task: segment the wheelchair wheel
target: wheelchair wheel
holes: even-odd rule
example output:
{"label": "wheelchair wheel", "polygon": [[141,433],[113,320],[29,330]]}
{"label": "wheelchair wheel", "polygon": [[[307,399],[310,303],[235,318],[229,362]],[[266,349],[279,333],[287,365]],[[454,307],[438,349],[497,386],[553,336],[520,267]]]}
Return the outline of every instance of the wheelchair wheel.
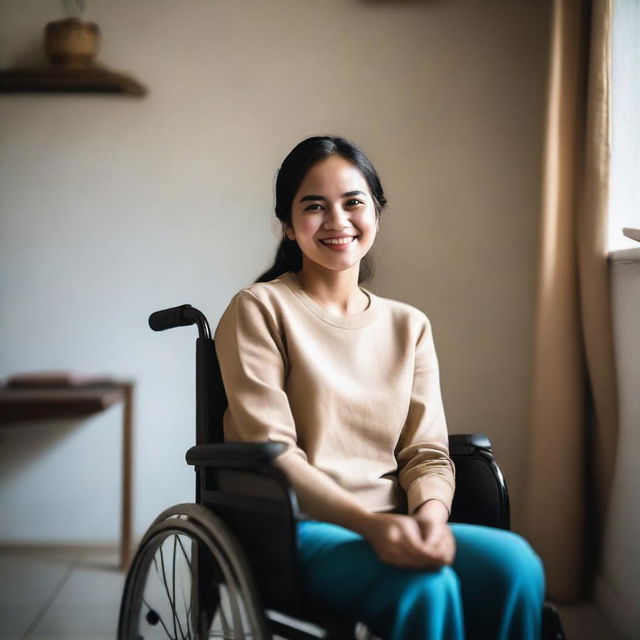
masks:
{"label": "wheelchair wheel", "polygon": [[154,638],[177,640],[197,640],[207,638],[264,640],[268,637],[264,618],[242,550],[225,525],[212,513],[200,505],[184,504],[168,508],[154,521],[141,542],[126,579],[120,611],[118,630],[118,640],[138,640]]}

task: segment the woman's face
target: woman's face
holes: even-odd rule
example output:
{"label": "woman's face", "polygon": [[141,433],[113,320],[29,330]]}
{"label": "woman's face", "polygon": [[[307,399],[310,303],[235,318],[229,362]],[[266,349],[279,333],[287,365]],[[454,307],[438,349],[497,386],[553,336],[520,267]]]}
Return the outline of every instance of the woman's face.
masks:
{"label": "woman's face", "polygon": [[289,239],[296,241],[303,254],[303,261],[311,261],[316,265],[331,271],[343,271],[356,267],[372,246],[377,232],[377,219],[374,201],[364,176],[353,164],[338,155],[332,155],[313,166],[306,175],[293,199],[291,225],[286,232]]}

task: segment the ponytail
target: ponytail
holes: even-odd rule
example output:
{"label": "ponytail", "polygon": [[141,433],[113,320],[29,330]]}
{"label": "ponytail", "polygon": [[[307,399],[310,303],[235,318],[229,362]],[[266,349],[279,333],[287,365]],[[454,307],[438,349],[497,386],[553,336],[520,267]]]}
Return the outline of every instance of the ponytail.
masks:
{"label": "ponytail", "polygon": [[292,271],[298,273],[302,267],[302,253],[297,243],[285,236],[281,242],[277,250],[274,264],[257,279],[256,282],[268,282],[277,278],[287,272]]}

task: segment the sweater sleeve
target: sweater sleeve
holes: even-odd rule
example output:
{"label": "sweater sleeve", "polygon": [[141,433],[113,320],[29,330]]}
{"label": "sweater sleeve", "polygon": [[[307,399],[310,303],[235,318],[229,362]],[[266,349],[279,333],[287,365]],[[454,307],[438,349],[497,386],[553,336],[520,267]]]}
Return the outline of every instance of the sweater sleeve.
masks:
{"label": "sweater sleeve", "polygon": [[249,291],[243,290],[234,297],[220,320],[215,336],[216,350],[219,360],[229,408],[225,420],[225,437],[231,440],[255,442],[275,441],[285,443],[288,447],[287,453],[294,451],[306,460],[306,456],[297,444],[295,424],[285,390],[285,382],[287,361],[286,350],[272,315],[261,301]]}
{"label": "sweater sleeve", "polygon": [[430,322],[424,317],[424,325],[418,338],[415,354],[414,375],[408,414],[396,450],[400,483],[406,492],[408,500],[408,510],[411,514],[426,501],[433,499],[441,501],[450,512],[455,485],[455,469],[448,452],[448,436],[440,388],[438,364]]}

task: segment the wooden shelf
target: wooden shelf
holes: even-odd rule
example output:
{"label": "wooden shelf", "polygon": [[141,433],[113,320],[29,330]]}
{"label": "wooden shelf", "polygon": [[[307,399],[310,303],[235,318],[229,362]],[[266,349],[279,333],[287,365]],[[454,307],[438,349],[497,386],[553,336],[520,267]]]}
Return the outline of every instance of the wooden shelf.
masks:
{"label": "wooden shelf", "polygon": [[146,88],[130,76],[98,66],[75,69],[51,66],[38,68],[17,68],[0,70],[0,93],[48,92],[105,93],[118,93],[136,96],[144,96],[147,92]]}

